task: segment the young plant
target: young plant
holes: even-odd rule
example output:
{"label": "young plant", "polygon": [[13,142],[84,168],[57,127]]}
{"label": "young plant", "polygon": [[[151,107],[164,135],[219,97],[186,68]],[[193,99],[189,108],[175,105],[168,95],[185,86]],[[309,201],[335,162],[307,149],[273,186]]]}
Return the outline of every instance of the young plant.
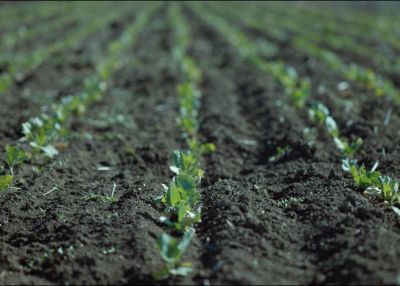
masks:
{"label": "young plant", "polygon": [[276,149],[276,154],[270,157],[269,157],[268,161],[270,162],[274,162],[279,160],[291,152],[293,150],[287,145],[286,145],[282,147],[278,146]]}
{"label": "young plant", "polygon": [[364,141],[360,138],[357,138],[355,141],[351,142],[349,142],[347,138],[343,137],[336,137],[335,136],[334,141],[338,149],[348,158],[354,158],[354,156],[357,151],[361,146],[363,142]]}
{"label": "young plant", "polygon": [[368,187],[365,192],[369,195],[374,195],[380,197],[386,202],[391,204],[394,203],[400,203],[399,180],[395,178],[393,178],[386,176],[379,176],[374,185]]}
{"label": "young plant", "polygon": [[13,176],[9,175],[1,175],[0,178],[0,191],[2,191],[6,190],[12,185],[13,181]]}
{"label": "young plant", "polygon": [[[200,196],[197,191],[195,178],[183,173],[175,176],[168,186],[164,185],[164,194],[156,199],[156,201],[161,203],[166,206],[168,212],[171,216],[171,218],[163,216],[161,217],[161,221],[170,227],[180,232],[184,232],[194,224],[201,221],[199,202]],[[193,210],[196,208],[197,206],[197,210]]]}
{"label": "young plant", "polygon": [[336,146],[343,154],[345,158],[353,158],[357,150],[359,149],[363,142],[361,138],[357,138],[355,141],[351,142],[346,137],[340,136],[340,132],[336,122],[330,115],[328,108],[321,103],[315,102],[309,110],[308,112],[311,120],[321,125],[323,125],[329,134],[333,139]]}
{"label": "young plant", "polygon": [[369,170],[371,171],[366,170],[365,166],[363,165],[359,168],[356,164],[352,164],[350,167],[350,171],[356,184],[359,186],[364,187],[368,187],[377,185],[379,182],[379,178],[382,174],[380,172],[373,169]]}
{"label": "young plant", "polygon": [[195,229],[191,228],[184,234],[181,240],[176,239],[168,234],[164,233],[161,235],[157,242],[157,246],[164,262],[164,267],[159,271],[154,273],[153,276],[155,279],[160,280],[167,278],[171,275],[176,275],[185,276],[192,271],[191,263],[187,262],[181,262],[181,259],[195,233]]}
{"label": "young plant", "polygon": [[6,163],[10,171],[11,176],[14,177],[14,168],[22,164],[25,160],[29,159],[29,154],[26,152],[14,146],[7,145],[6,148]]}
{"label": "young plant", "polygon": [[23,161],[29,158],[29,154],[22,150],[14,146],[7,145],[6,148],[6,157],[5,161],[8,168],[9,174],[4,174],[5,170],[4,166],[1,166],[0,170],[0,174],[4,173],[2,174],[4,175],[0,175],[0,190],[6,190],[10,187],[12,186],[14,179],[14,172],[15,168],[23,163]]}

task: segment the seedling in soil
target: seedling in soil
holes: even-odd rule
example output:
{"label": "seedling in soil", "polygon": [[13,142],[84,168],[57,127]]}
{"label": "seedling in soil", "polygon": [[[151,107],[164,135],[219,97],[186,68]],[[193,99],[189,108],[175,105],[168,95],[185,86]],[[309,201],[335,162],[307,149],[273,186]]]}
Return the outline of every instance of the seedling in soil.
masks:
{"label": "seedling in soil", "polygon": [[102,195],[93,193],[89,193],[82,198],[86,201],[100,201],[104,203],[112,203],[117,201],[118,200],[114,197],[109,195]]}
{"label": "seedling in soil", "polygon": [[270,162],[274,162],[279,160],[291,152],[293,150],[287,145],[286,145],[282,147],[278,146],[276,149],[276,154],[270,157],[269,157],[268,161]]}
{"label": "seedling in soil", "polygon": [[364,165],[357,169],[357,167],[353,165],[351,168],[351,173],[357,185],[364,187],[367,187],[372,185],[377,184],[377,181],[380,175],[380,171],[367,171]]}
{"label": "seedling in soil", "polygon": [[338,129],[336,121],[331,117],[328,108],[321,103],[317,102],[315,102],[309,110],[308,112],[311,120],[325,127],[330,135],[335,138],[339,137],[339,129]]}
{"label": "seedling in soil", "polygon": [[309,110],[309,115],[311,120],[325,127],[325,128],[329,134],[333,139],[336,146],[343,154],[345,158],[353,158],[357,150],[359,149],[363,142],[361,138],[357,138],[355,141],[351,142],[346,137],[340,136],[340,132],[336,122],[330,115],[328,108],[321,103],[315,102]]}
{"label": "seedling in soil", "polygon": [[6,190],[12,185],[13,181],[13,176],[9,175],[2,175],[4,176],[0,176],[0,190],[2,191]]}
{"label": "seedling in soil", "polygon": [[365,194],[380,197],[384,201],[391,204],[396,203],[400,203],[399,180],[388,176],[382,176],[380,172],[376,170],[378,164],[376,163],[370,171],[366,170],[365,166],[358,167],[358,166],[355,160],[345,159],[342,166],[345,171],[349,171],[352,175],[354,180],[357,185],[366,188]]}
{"label": "seedling in soil", "polygon": [[190,242],[194,235],[195,231],[192,227],[189,231],[184,234],[181,240],[175,238],[165,233],[161,235],[157,242],[157,246],[162,258],[165,263],[163,269],[153,274],[153,277],[158,280],[165,279],[172,275],[176,275],[185,276],[192,271],[191,263],[185,262],[181,262],[181,259]]}
{"label": "seedling in soil", "polygon": [[20,165],[26,160],[30,157],[28,153],[14,146],[7,145],[6,148],[6,163],[10,171],[11,176],[14,177],[14,168]]}
{"label": "seedling in soil", "polygon": [[173,171],[176,175],[185,174],[197,180],[194,180],[198,183],[200,182],[203,175],[204,175],[204,171],[200,167],[199,161],[199,157],[194,154],[193,152],[189,151],[185,151],[175,150],[172,154],[172,163],[169,170]]}
{"label": "seedling in soil", "polygon": [[390,203],[400,203],[399,180],[395,178],[393,178],[386,176],[379,176],[374,185],[367,188],[365,192],[366,194],[381,197],[385,202]]}
{"label": "seedling in soil", "polygon": [[[6,157],[5,161],[8,168],[9,174],[5,174],[0,176],[0,190],[6,190],[12,186],[14,179],[14,172],[15,168],[22,164],[25,160],[29,158],[29,154],[22,150],[14,146],[7,145],[6,148]],[[2,172],[3,174],[5,169],[3,165],[0,168],[0,175]]]}
{"label": "seedling in soil", "polygon": [[354,141],[349,143],[348,139],[344,137],[336,137],[335,136],[334,141],[339,150],[348,158],[353,158],[355,154],[359,149],[363,143],[363,140],[360,138],[358,138]]}

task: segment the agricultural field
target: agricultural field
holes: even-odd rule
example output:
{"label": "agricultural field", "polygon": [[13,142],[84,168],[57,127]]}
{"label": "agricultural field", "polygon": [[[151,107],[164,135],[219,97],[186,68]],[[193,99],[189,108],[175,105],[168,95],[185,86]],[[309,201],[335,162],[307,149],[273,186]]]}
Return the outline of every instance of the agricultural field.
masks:
{"label": "agricultural field", "polygon": [[400,284],[400,4],[395,2],[17,2],[0,2],[0,284],[168,284]]}

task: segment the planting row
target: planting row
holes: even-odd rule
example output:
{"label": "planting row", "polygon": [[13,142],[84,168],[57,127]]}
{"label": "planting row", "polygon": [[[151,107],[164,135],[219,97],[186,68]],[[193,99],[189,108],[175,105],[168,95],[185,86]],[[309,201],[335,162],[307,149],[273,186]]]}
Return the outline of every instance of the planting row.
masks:
{"label": "planting row", "polygon": [[[264,35],[275,42],[282,43],[289,41],[294,48],[308,56],[316,59],[324,63],[330,69],[342,77],[343,79],[351,82],[365,90],[371,90],[378,96],[386,96],[398,102],[400,98],[400,93],[391,80],[375,72],[370,68],[366,68],[353,62],[348,62],[342,59],[341,56],[330,50],[320,46],[320,41],[325,40],[326,37],[321,38],[321,35],[313,33],[310,34],[309,29],[303,29],[296,21],[290,20],[278,23],[276,15],[264,17],[263,13],[255,11],[247,14],[237,9],[231,9],[224,13],[229,16],[231,20],[236,19],[240,13],[243,25],[249,28],[257,29]],[[279,50],[273,43],[267,42],[263,44],[273,51]],[[288,31],[296,32],[294,36],[288,39]],[[222,15],[222,10],[219,10],[219,14]],[[389,60],[391,57],[382,57]]]}
{"label": "planting row", "polygon": [[[364,188],[367,194],[377,196],[386,202],[391,203],[400,203],[399,186],[399,179],[383,175],[377,170],[377,163],[369,172],[364,165],[360,165],[355,158],[357,150],[362,143],[362,139],[358,138],[354,141],[342,136],[337,124],[326,107],[322,103],[309,100],[310,94],[310,86],[309,82],[306,78],[302,78],[292,67],[288,67],[282,62],[271,60],[267,61],[262,58],[263,50],[258,48],[252,44],[245,34],[234,28],[224,19],[203,9],[199,4],[192,4],[191,6],[198,16],[211,25],[228,41],[237,48],[240,54],[245,61],[253,65],[275,79],[282,87],[287,95],[291,98],[293,103],[297,108],[302,109],[309,114],[312,121],[320,124],[325,127],[337,147],[342,153],[342,167],[344,171],[350,172],[356,184]],[[398,209],[394,207],[393,210],[400,214]]]}
{"label": "planting row", "polygon": [[147,23],[152,14],[159,5],[148,5],[144,10],[139,13],[135,21],[129,26],[125,30],[118,39],[109,43],[106,56],[96,66],[95,74],[83,80],[84,90],[74,95],[67,96],[62,98],[61,102],[54,104],[48,108],[48,112],[39,115],[30,119],[22,125],[22,132],[24,136],[20,141],[24,143],[22,147],[16,146],[10,146],[6,147],[7,157],[6,161],[8,170],[2,170],[2,172],[7,174],[0,176],[0,189],[7,189],[13,186],[14,180],[14,168],[19,165],[25,160],[30,159],[37,163],[50,159],[57,155],[60,151],[56,148],[65,148],[69,137],[69,130],[68,125],[73,115],[82,116],[91,105],[102,100],[110,85],[109,81],[111,77],[125,62],[125,53],[135,42],[140,32]]}
{"label": "planting row", "polygon": [[181,261],[184,253],[195,233],[195,225],[201,222],[201,200],[198,188],[204,173],[200,165],[201,157],[205,154],[215,150],[215,145],[211,143],[203,143],[199,141],[198,134],[200,125],[199,120],[199,113],[201,101],[201,92],[198,87],[202,79],[202,74],[194,60],[188,54],[188,49],[191,42],[191,38],[187,23],[181,12],[181,5],[175,3],[169,6],[169,20],[173,34],[174,43],[171,53],[173,60],[181,75],[182,81],[176,88],[179,101],[179,115],[177,119],[185,145],[184,149],[172,152],[170,170],[176,174],[169,184],[163,185],[164,193],[155,200],[165,206],[166,216],[161,216],[161,221],[174,232],[179,233],[179,238],[174,237],[167,233],[163,233],[158,240],[158,249],[165,264],[163,269],[154,274],[155,279],[164,279],[172,275],[180,275],[184,276],[191,272],[191,263]]}

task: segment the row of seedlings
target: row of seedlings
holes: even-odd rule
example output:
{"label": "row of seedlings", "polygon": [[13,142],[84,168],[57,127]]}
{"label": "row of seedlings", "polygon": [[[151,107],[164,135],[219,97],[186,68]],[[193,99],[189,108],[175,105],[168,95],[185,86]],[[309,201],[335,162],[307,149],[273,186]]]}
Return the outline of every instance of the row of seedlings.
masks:
{"label": "row of seedlings", "polygon": [[2,36],[2,40],[0,43],[0,52],[1,50],[0,64],[7,62],[12,57],[11,51],[15,56],[15,51],[13,51],[14,48],[22,45],[27,42],[40,36],[60,32],[67,26],[79,21],[79,19],[82,19],[89,14],[89,7],[87,7],[81,3],[77,4],[72,3],[68,10],[71,12],[67,14],[63,14],[58,17],[50,19],[47,21],[40,22],[32,27],[27,27],[23,26],[18,29],[17,32],[14,31],[6,33]]}
{"label": "row of seedlings", "polygon": [[[0,76],[0,93],[6,92],[13,82],[14,79],[22,79],[28,73],[32,71],[55,54],[72,48],[92,33],[100,29],[105,25],[127,14],[126,10],[123,8],[113,10],[112,12],[108,13],[103,17],[88,17],[88,11],[78,14],[82,20],[79,26],[72,32],[62,39],[54,42],[48,46],[39,47],[28,53],[20,53],[12,56],[12,62],[8,65],[6,69]],[[96,8],[94,12],[99,12],[104,10]]]}
{"label": "row of seedlings", "polygon": [[326,9],[320,6],[311,5],[301,6],[292,6],[292,9],[287,9],[287,6],[280,5],[279,3],[267,3],[263,7],[264,12],[271,12],[277,14],[281,17],[285,17],[290,20],[290,19],[308,22],[316,29],[324,32],[324,36],[329,35],[347,36],[350,39],[360,39],[362,43],[367,44],[369,43],[374,46],[380,46],[389,44],[391,49],[400,50],[400,42],[398,38],[392,36],[399,33],[398,27],[392,23],[396,19],[388,13],[364,13],[360,14],[358,10],[352,9],[347,10],[334,8],[332,9]]}
{"label": "row of seedlings", "polygon": [[84,80],[84,90],[74,95],[66,96],[58,103],[52,105],[48,113],[43,113],[36,117],[30,119],[26,122],[22,124],[22,132],[25,136],[20,140],[27,146],[23,149],[16,146],[7,146],[6,151],[6,163],[8,168],[2,168],[1,173],[5,175],[0,176],[0,189],[4,190],[12,188],[14,179],[14,168],[25,161],[29,159],[35,162],[42,160],[49,160],[60,153],[55,146],[63,146],[66,144],[59,144],[68,140],[69,134],[68,124],[74,115],[82,116],[91,105],[102,100],[110,86],[110,80],[117,70],[119,70],[125,62],[125,51],[135,43],[141,31],[147,24],[151,16],[159,4],[148,5],[147,9],[139,12],[134,22],[126,28],[120,37],[116,40],[109,43],[106,57],[98,63],[97,67],[96,74]]}
{"label": "row of seedlings", "polygon": [[[324,63],[332,70],[340,76],[349,81],[352,82],[363,89],[372,91],[376,96],[385,96],[398,103],[400,99],[400,92],[397,90],[392,81],[375,72],[371,69],[360,66],[354,63],[345,63],[340,57],[330,50],[322,48],[318,43],[321,37],[302,29],[293,21],[288,20],[281,24],[283,27],[277,24],[277,20],[274,16],[266,17],[260,13],[243,13],[243,11],[236,9],[228,9],[228,14],[232,18],[236,19],[240,14],[241,23],[247,27],[261,31],[278,42],[282,42],[287,40],[287,29],[296,33],[291,43],[295,48],[308,56],[319,60]],[[218,9],[219,13],[221,13],[222,9]]]}
{"label": "row of seedlings", "polygon": [[309,79],[305,78],[300,78],[295,69],[291,66],[289,66],[280,60],[272,60],[266,61],[261,58],[260,54],[264,57],[271,58],[275,56],[279,48],[272,43],[265,41],[259,41],[255,44],[243,33],[240,32],[231,25],[227,21],[213,13],[205,9],[199,3],[194,3],[189,7],[192,7],[194,12],[203,20],[213,26],[232,46],[236,47],[242,59],[269,74],[279,83],[284,90],[285,94],[290,97],[293,103],[298,109],[305,105],[306,101],[310,94],[311,83]]}
{"label": "row of seedlings", "polygon": [[43,2],[37,2],[32,5],[27,5],[26,2],[23,6],[22,4],[6,6],[2,5],[0,12],[0,34],[11,32],[13,31],[19,33],[24,30],[25,30],[27,26],[33,26],[41,21],[45,21],[51,17],[57,16],[61,15],[62,12],[67,10],[72,4],[66,2],[64,3],[60,2],[55,5],[49,3]]}
{"label": "row of seedlings", "polygon": [[[367,194],[377,196],[387,203],[391,204],[400,203],[399,183],[398,179],[382,175],[377,169],[376,163],[370,171],[366,170],[365,165],[359,165],[355,156],[356,151],[359,149],[362,143],[362,139],[358,138],[354,141],[342,136],[335,120],[330,114],[329,110],[321,103],[317,102],[313,102],[307,111],[311,120],[324,126],[334,142],[336,146],[342,153],[342,166],[343,170],[350,173],[357,185],[364,188]],[[283,84],[286,83],[276,76],[280,76],[269,66],[275,62],[266,62],[259,56],[256,48],[251,48],[250,40],[242,33],[231,26],[224,20],[210,13],[205,13],[200,7],[196,5],[193,10],[202,18],[215,28],[226,39],[237,48],[241,55],[249,62],[257,66],[263,71],[275,78]],[[292,101],[295,107],[302,109],[307,107],[306,102],[308,96],[301,102],[304,104],[300,105],[296,101]],[[400,210],[393,207],[396,213],[400,214]],[[304,81],[301,77],[298,77],[299,82]],[[252,52],[250,58],[248,52],[250,49]],[[289,87],[292,87],[289,80]]]}
{"label": "row of seedlings", "polygon": [[[191,263],[182,261],[182,257],[195,233],[195,225],[201,222],[201,214],[200,195],[198,188],[204,173],[200,165],[201,156],[215,150],[215,145],[211,143],[202,144],[198,137],[200,100],[201,94],[199,87],[202,77],[201,72],[194,61],[188,54],[188,49],[190,42],[190,36],[187,23],[181,12],[181,4],[171,3],[169,7],[168,15],[174,35],[175,43],[172,52],[173,59],[179,69],[183,79],[177,87],[177,93],[179,101],[179,117],[177,121],[181,129],[186,146],[184,150],[173,150],[170,170],[175,174],[168,185],[163,185],[164,191],[160,197],[156,198],[156,202],[163,204],[166,215],[161,217],[161,220],[171,231],[162,233],[157,242],[157,246],[164,263],[163,268],[153,274],[155,279],[165,279],[172,275],[179,275],[184,276],[192,271]],[[171,232],[178,235],[171,236]]]}

